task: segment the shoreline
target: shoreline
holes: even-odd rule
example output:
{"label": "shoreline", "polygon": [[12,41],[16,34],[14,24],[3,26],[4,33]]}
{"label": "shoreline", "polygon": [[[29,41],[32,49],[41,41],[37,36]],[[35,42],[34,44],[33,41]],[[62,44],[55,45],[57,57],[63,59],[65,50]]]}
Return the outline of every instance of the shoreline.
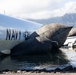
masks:
{"label": "shoreline", "polygon": [[67,72],[40,72],[36,71],[34,72],[30,71],[32,72],[28,71],[30,72],[25,71],[21,72],[23,71],[12,72],[8,71],[10,72],[6,72],[0,73],[0,75],[76,75],[76,74],[75,70],[74,72],[65,71]]}
{"label": "shoreline", "polygon": [[5,69],[7,70],[2,70],[0,71],[0,75],[31,75],[29,74],[34,75],[51,75],[49,74],[54,75],[65,75],[63,74],[68,75],[76,75],[76,67],[74,68],[71,66],[69,66],[63,69],[57,68],[54,70],[52,70],[48,71],[44,69],[42,70],[11,70]]}

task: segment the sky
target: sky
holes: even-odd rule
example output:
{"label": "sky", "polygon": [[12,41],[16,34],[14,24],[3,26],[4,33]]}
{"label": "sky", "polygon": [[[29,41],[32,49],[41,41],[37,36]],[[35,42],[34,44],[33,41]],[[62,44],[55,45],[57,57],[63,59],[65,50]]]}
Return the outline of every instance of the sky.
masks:
{"label": "sky", "polygon": [[30,19],[47,19],[52,17],[61,16],[65,14],[66,13],[76,13],[76,0],[0,0],[0,14],[3,14],[19,18]]}

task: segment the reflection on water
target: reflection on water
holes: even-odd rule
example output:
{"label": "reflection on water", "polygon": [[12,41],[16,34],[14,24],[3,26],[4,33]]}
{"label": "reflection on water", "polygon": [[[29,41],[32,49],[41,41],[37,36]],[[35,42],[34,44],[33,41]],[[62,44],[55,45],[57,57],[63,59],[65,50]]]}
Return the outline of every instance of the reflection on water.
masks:
{"label": "reflection on water", "polygon": [[69,61],[68,63],[72,65],[74,67],[76,67],[76,48],[71,48],[73,47],[69,48],[63,48],[61,49],[63,53],[65,53],[66,56]]}
{"label": "reflection on water", "polygon": [[68,62],[68,59],[67,61],[66,56],[64,52],[60,52],[56,54],[39,55],[35,55],[23,56],[18,57],[8,56],[2,59],[0,59],[0,70],[9,69],[10,70],[21,69],[25,69],[28,70],[26,69],[30,70],[41,69],[45,69],[49,70],[54,69],[57,67],[62,67],[60,68],[67,66]]}

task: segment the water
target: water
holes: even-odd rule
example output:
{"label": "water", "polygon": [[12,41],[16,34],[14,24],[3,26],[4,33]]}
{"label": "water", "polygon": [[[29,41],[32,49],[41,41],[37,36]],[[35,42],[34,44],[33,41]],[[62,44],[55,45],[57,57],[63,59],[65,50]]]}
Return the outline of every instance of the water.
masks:
{"label": "water", "polygon": [[62,48],[59,50],[63,51],[56,54],[52,54],[42,55],[35,55],[23,56],[17,57],[9,56],[1,58],[0,59],[0,70],[6,70],[4,69],[14,70],[18,70],[16,69],[21,70],[37,70],[35,69],[39,70],[43,69],[50,70],[54,70],[56,68],[62,68],[60,69],[67,67],[65,66],[73,65],[71,66],[76,67],[76,54],[75,49]]}
{"label": "water", "polygon": [[74,67],[76,67],[76,48],[67,48],[69,49],[64,48],[63,50],[62,48],[63,54],[64,52],[67,58],[68,61],[69,59],[69,64],[70,64]]}

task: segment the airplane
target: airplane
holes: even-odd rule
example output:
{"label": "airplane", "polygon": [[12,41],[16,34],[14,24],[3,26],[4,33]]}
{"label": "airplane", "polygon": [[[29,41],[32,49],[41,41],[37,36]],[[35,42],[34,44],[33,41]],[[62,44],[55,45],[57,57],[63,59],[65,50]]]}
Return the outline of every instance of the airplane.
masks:
{"label": "airplane", "polygon": [[[24,54],[31,52],[29,51],[34,52],[42,52],[43,54],[43,50],[46,54],[46,52],[50,52],[54,47],[54,49],[62,46],[66,39],[69,32],[72,28],[72,26],[65,26],[61,24],[53,24],[45,25],[37,23],[30,21],[17,18],[15,18],[5,15],[0,14],[0,53],[3,54],[9,55],[9,54],[13,53],[13,55],[16,54],[16,55],[21,53]],[[14,47],[17,47],[18,48],[22,50],[15,50],[16,48]],[[57,50],[53,50],[54,53]],[[35,45],[33,46],[33,48],[31,44]]]}
{"label": "airplane", "polygon": [[10,54],[11,53],[10,49],[11,49],[16,45],[24,41],[25,40],[27,40],[32,33],[36,30],[42,26],[44,25],[42,24],[37,23],[30,21],[21,19],[15,18],[8,16],[0,14],[0,52],[4,54]]}

